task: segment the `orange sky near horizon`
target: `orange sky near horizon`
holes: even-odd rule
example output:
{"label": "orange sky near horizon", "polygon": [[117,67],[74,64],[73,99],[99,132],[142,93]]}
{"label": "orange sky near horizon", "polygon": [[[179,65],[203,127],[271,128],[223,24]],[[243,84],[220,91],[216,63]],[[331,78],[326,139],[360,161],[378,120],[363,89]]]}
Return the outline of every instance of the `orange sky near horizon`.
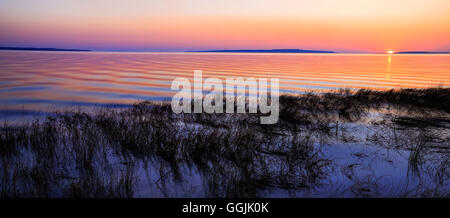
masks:
{"label": "orange sky near horizon", "polygon": [[245,1],[231,0],[218,0],[214,1],[200,0],[185,1],[181,0],[149,1],[98,0],[94,1],[80,0],[0,0],[0,46],[19,46],[73,48],[100,50],[163,51],[205,50],[210,49],[261,49],[284,48],[316,49],[344,51],[384,52],[388,50],[404,51],[413,50],[450,51],[450,0],[319,0],[313,2],[288,0],[249,0]]}

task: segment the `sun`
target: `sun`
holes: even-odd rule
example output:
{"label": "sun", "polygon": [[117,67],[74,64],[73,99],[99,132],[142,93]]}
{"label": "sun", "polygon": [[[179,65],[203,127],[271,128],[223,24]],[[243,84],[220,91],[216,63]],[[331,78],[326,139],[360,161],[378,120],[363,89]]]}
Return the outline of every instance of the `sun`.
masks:
{"label": "sun", "polygon": [[394,54],[396,52],[392,50],[389,50],[385,53],[390,54]]}

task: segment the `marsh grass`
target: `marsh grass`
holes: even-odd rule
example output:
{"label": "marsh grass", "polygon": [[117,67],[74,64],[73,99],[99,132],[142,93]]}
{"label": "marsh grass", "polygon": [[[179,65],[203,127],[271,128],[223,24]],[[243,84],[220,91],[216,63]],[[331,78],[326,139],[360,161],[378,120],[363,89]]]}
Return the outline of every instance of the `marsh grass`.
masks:
{"label": "marsh grass", "polygon": [[[448,191],[448,158],[449,150],[448,125],[450,118],[450,89],[430,88],[383,91],[360,90],[355,92],[343,90],[322,94],[308,93],[297,96],[280,96],[280,121],[273,125],[259,125],[259,114],[173,114],[169,103],[159,102],[140,102],[127,109],[105,108],[89,113],[78,111],[59,112],[42,120],[16,125],[5,123],[0,131],[0,197],[134,197],[139,191],[138,183],[143,175],[139,174],[138,166],[159,165],[157,185],[163,196],[170,197],[167,191],[173,183],[182,183],[187,180],[186,168],[200,175],[204,197],[259,197],[264,191],[282,189],[294,193],[299,190],[307,190],[320,186],[321,180],[329,176],[333,161],[323,156],[317,144],[322,146],[333,141],[342,143],[358,141],[346,124],[351,123],[363,123],[371,111],[387,110],[384,119],[374,124],[376,130],[367,137],[367,142],[391,149],[405,149],[410,151],[409,164],[411,173],[419,175],[423,164],[430,153],[439,153],[432,170],[428,171],[444,189],[427,190],[427,196],[446,196]],[[356,197],[380,196],[376,178],[353,179],[353,185],[349,187]]]}

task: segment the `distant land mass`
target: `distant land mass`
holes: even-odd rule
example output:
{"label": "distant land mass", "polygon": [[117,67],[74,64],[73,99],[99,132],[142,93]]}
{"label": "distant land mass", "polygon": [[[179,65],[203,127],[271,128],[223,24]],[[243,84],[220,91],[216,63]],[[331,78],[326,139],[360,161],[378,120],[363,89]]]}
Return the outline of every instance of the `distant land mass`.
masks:
{"label": "distant land mass", "polygon": [[13,50],[30,51],[89,51],[91,50],[77,49],[68,49],[50,48],[42,48],[24,47],[0,47],[0,50]]}
{"label": "distant land mass", "polygon": [[398,54],[450,54],[450,52],[440,52],[424,51],[403,51],[401,52],[395,52]]}
{"label": "distant land mass", "polygon": [[333,51],[316,50],[312,50],[292,49],[280,49],[262,50],[259,49],[255,50],[211,50],[191,51],[185,51],[188,52],[226,52],[245,53],[336,53]]}

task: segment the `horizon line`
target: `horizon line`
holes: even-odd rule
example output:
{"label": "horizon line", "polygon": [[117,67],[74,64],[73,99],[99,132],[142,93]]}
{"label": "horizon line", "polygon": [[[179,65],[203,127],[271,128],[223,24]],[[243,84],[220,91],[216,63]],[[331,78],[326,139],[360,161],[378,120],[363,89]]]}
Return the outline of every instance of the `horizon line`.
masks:
{"label": "horizon line", "polygon": [[[200,50],[181,50],[177,51],[157,50],[144,50],[122,49],[86,49],[78,48],[74,49],[70,48],[40,47],[32,47],[26,46],[22,47],[10,46],[0,46],[0,50],[23,51],[62,51],[85,52],[140,52],[144,53],[149,52],[180,53],[258,53],[299,54],[386,54],[386,52],[364,51],[342,51],[326,50],[304,49],[297,49],[299,48],[291,49],[222,49]],[[450,50],[446,51],[414,50],[409,50],[407,51],[396,51],[391,54],[450,54]],[[299,52],[292,52],[297,51]]]}

